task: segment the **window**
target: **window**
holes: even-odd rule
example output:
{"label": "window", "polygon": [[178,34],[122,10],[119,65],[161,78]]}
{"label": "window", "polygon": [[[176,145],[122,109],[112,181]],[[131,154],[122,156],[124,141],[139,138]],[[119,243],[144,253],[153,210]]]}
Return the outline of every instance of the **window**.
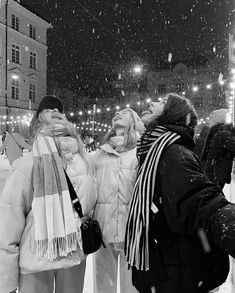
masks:
{"label": "window", "polygon": [[32,52],[30,52],[30,54],[29,67],[32,69],[36,69],[36,60],[37,58],[36,53]]}
{"label": "window", "polygon": [[35,39],[36,39],[36,27],[30,24],[29,27],[29,34],[30,38]]}
{"label": "window", "polygon": [[20,47],[18,45],[12,44],[12,62],[19,64],[20,62]]}
{"label": "window", "polygon": [[159,84],[158,87],[158,93],[165,93],[166,91],[166,85],[164,84]]}
{"label": "window", "polygon": [[203,107],[203,98],[198,96],[199,97],[195,97],[195,107],[199,108]]}
{"label": "window", "polygon": [[180,82],[176,84],[176,92],[181,93],[184,91],[185,87],[184,88],[184,83],[182,82]]}
{"label": "window", "polygon": [[13,14],[12,15],[12,28],[15,30],[19,31],[19,18],[17,17]]}
{"label": "window", "polygon": [[19,100],[19,96],[20,86],[19,79],[17,78],[12,78],[11,94],[11,98],[17,100]]}
{"label": "window", "polygon": [[30,83],[29,86],[29,99],[31,102],[35,102],[36,100],[36,85],[32,83]]}

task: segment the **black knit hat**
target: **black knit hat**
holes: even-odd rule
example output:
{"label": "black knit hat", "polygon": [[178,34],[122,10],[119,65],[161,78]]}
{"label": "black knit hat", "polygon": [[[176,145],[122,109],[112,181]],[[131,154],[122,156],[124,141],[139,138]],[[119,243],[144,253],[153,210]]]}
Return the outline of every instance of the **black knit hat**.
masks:
{"label": "black knit hat", "polygon": [[53,96],[47,95],[42,98],[40,102],[36,113],[36,118],[40,112],[44,109],[58,109],[58,111],[62,114],[64,109],[62,101],[60,99]]}

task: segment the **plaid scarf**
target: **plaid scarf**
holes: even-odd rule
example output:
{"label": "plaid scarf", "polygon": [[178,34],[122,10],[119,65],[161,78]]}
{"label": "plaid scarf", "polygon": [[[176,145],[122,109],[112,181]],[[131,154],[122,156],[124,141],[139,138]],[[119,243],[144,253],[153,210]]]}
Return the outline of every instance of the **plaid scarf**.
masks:
{"label": "plaid scarf", "polygon": [[125,253],[128,262],[131,267],[135,266],[138,270],[149,270],[149,220],[153,197],[155,189],[155,179],[158,166],[162,153],[165,149],[181,137],[180,136],[164,127],[158,126],[152,131],[146,130],[140,141],[137,144],[137,156],[146,154],[146,158],[138,171],[131,202],[125,237]]}
{"label": "plaid scarf", "polygon": [[40,258],[44,258],[51,261],[70,255],[77,250],[78,244],[78,238],[73,211],[68,188],[63,168],[62,161],[58,153],[54,140],[53,135],[61,135],[65,134],[65,129],[62,125],[55,128],[49,127],[42,128],[37,135],[33,144],[33,155],[34,159],[33,176],[33,188],[34,192],[33,197],[32,208],[35,224],[36,255]]}

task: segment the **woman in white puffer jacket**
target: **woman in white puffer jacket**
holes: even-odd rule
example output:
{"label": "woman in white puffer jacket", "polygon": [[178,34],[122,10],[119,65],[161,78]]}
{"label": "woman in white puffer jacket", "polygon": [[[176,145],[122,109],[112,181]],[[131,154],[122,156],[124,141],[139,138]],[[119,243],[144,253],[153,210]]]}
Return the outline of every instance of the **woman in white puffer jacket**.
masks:
{"label": "woman in white puffer jacket", "polygon": [[[120,287],[120,292],[124,292],[133,293],[138,291],[132,286],[131,277],[131,273],[127,268],[127,263],[123,252],[124,246],[125,232],[131,198],[137,171],[138,163],[136,155],[136,144],[139,136],[138,133],[144,131],[144,126],[136,112],[129,108],[117,112],[112,120],[112,129],[109,131],[104,139],[104,143],[93,157],[94,161],[97,184],[98,192],[97,202],[93,218],[97,219],[100,224],[106,248],[101,247],[95,254],[95,293],[116,293],[118,287]],[[117,285],[117,280],[118,270],[120,275],[120,283]]]}
{"label": "woman in white puffer jacket", "polygon": [[78,195],[85,216],[91,216],[96,200],[96,190],[92,171],[81,142],[72,124],[67,121],[62,113],[63,107],[60,100],[51,96],[47,96],[41,101],[34,123],[34,129],[37,133],[35,137],[32,152],[15,161],[8,177],[3,191],[0,197],[0,293],[15,292],[17,287],[20,293],[82,293],[84,280],[86,255],[83,253],[80,227],[81,221],[73,209],[63,169],[65,169]]}

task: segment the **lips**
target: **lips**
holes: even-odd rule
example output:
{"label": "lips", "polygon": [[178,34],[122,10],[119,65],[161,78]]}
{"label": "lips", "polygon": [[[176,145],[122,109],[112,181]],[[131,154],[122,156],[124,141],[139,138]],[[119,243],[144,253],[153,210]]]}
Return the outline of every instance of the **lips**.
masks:
{"label": "lips", "polygon": [[53,113],[51,117],[55,119],[63,120],[64,118],[65,117],[61,114],[59,113]]}
{"label": "lips", "polygon": [[143,112],[142,111],[141,116],[142,116],[146,114],[151,114],[153,113],[149,110],[147,110]]}

